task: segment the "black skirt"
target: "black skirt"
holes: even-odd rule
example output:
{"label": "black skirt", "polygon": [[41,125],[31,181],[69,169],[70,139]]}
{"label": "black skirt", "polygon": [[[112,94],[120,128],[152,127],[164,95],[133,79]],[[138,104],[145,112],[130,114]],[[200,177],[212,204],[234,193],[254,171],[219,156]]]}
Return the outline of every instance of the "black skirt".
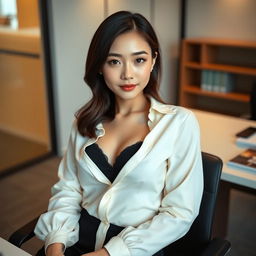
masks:
{"label": "black skirt", "polygon": [[[89,215],[89,214],[84,208],[81,212],[81,215],[79,221],[79,241],[71,247],[67,248],[65,252],[65,256],[80,256],[85,253],[92,252],[95,250],[96,237],[96,233],[100,224],[100,220],[93,216]],[[113,237],[118,235],[124,228],[113,224],[110,224],[109,229],[108,229],[104,243],[104,245]],[[43,247],[36,255],[37,256],[45,256],[44,249]],[[154,256],[164,256],[164,254],[162,250],[153,255]]]}

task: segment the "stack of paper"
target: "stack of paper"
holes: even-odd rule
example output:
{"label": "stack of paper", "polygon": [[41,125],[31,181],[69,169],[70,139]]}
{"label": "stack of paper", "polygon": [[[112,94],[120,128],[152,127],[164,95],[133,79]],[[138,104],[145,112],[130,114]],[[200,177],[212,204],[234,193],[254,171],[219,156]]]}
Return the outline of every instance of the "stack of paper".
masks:
{"label": "stack of paper", "polygon": [[237,146],[245,148],[249,148],[256,149],[256,133],[254,133],[254,134],[248,137],[249,138],[238,137],[236,140],[236,142]]}
{"label": "stack of paper", "polygon": [[232,168],[236,168],[245,170],[250,171],[256,171],[256,127],[247,127],[247,128],[241,131],[236,134],[236,143],[237,147],[248,148],[227,162],[227,165]]}
{"label": "stack of paper", "polygon": [[236,134],[236,142],[237,146],[245,148],[249,148],[256,149],[256,127],[247,127],[247,128],[241,131]]}

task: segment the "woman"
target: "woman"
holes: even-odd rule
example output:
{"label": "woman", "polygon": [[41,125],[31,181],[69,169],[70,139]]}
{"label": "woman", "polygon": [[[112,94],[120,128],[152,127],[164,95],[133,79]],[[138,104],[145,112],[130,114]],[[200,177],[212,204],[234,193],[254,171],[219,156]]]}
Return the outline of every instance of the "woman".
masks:
{"label": "woman", "polygon": [[92,90],[93,97],[84,107],[79,110],[72,128],[67,151],[59,167],[59,182],[53,186],[48,212],[41,216],[35,229],[36,236],[45,241],[46,256],[62,256],[65,249],[65,255],[108,256],[139,256],[162,255],[161,249],[183,236],[189,229],[199,210],[203,187],[202,167],[198,125],[191,111],[179,107],[164,104],[158,94],[161,58],[158,41],[152,26],[142,15],[121,11],[110,16],[100,25],[93,38],[87,56],[85,80]]}

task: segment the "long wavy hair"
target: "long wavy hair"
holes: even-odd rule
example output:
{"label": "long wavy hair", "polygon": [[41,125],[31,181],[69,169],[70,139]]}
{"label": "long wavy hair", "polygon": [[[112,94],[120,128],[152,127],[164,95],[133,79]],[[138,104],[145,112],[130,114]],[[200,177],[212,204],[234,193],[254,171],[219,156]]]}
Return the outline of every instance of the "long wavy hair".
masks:
{"label": "long wavy hair", "polygon": [[144,94],[151,96],[157,100],[163,102],[158,92],[159,88],[161,73],[161,58],[159,44],[156,34],[153,28],[146,18],[140,14],[126,11],[119,11],[106,18],[99,26],[92,39],[87,56],[84,80],[90,88],[92,92],[92,97],[89,102],[77,111],[75,115],[77,119],[77,124],[78,130],[82,136],[96,137],[96,125],[103,121],[109,120],[110,121],[114,119],[116,114],[115,97],[114,93],[108,88],[100,71],[107,58],[111,46],[114,40],[120,35],[135,30],[144,38],[151,48],[153,59],[157,56],[155,64],[150,76],[149,82],[144,89]]}

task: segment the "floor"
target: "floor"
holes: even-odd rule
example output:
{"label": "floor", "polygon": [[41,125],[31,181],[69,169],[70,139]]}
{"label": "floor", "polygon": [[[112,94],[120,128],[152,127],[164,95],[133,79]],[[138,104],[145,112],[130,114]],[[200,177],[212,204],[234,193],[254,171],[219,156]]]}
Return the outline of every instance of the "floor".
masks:
{"label": "floor", "polygon": [[[0,180],[0,236],[6,239],[11,235],[11,233],[24,224],[28,222],[41,213],[46,210],[50,193],[50,188],[57,180],[57,176],[56,172],[60,159],[57,157],[53,157],[41,163],[25,169],[4,178]],[[232,190],[231,197],[228,234],[227,238],[232,244],[232,248],[228,256],[256,256],[256,245],[255,241],[256,233],[256,196],[251,194],[235,190]],[[43,243],[35,238],[25,244],[22,248],[33,255],[34,255],[37,249],[41,247]]]}
{"label": "floor", "polygon": [[[49,152],[48,146],[45,144],[40,143],[21,137],[0,130],[0,142],[1,140],[0,147],[0,173],[4,171],[4,170],[38,157],[43,155]],[[25,148],[26,150],[23,149]]]}

